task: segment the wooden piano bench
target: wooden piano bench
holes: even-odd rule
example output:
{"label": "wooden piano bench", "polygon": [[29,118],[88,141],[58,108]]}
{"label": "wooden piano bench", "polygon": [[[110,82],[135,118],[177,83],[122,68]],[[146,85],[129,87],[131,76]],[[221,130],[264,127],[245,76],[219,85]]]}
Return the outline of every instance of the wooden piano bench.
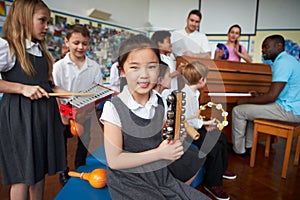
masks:
{"label": "wooden piano bench", "polygon": [[270,145],[271,141],[271,136],[276,136],[284,138],[286,138],[286,145],[284,158],[282,172],[281,177],[285,179],[286,179],[287,170],[289,161],[292,144],[293,138],[297,136],[298,136],[297,145],[295,154],[294,165],[298,165],[299,160],[300,146],[300,123],[296,123],[276,120],[262,119],[255,119],[254,122],[254,128],[253,137],[252,150],[250,160],[250,167],[254,167],[256,154],[257,143],[258,133],[261,133],[266,135],[266,137],[265,157],[269,156]]}

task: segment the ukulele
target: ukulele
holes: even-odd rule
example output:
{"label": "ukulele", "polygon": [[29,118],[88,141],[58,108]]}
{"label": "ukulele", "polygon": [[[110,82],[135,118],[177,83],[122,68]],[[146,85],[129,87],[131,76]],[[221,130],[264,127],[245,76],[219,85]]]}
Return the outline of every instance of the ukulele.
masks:
{"label": "ukulele", "polygon": [[176,90],[171,93],[167,98],[167,102],[169,106],[169,110],[167,112],[167,119],[162,130],[162,139],[176,140],[180,138],[183,134],[185,132],[187,132],[194,140],[199,139],[200,135],[196,130],[189,126],[187,120],[186,122],[184,114],[185,112],[186,99],[185,101],[186,96],[184,92],[178,91]]}

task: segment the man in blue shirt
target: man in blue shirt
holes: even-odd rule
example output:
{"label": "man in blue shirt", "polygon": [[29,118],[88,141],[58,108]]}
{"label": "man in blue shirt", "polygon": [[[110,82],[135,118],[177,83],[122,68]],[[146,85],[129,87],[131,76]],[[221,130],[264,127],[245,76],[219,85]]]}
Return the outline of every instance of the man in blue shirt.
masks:
{"label": "man in blue shirt", "polygon": [[284,46],[285,42],[283,37],[280,35],[271,35],[264,39],[262,46],[262,52],[264,60],[271,60],[272,78],[272,82],[268,92],[264,94],[258,94],[257,92],[253,92],[253,97],[245,98],[239,100],[238,104],[242,104],[235,107],[232,112],[232,136],[233,150],[236,154],[245,155],[249,155],[252,146],[253,128],[253,120],[257,118],[273,119],[285,121],[300,122],[300,83],[299,79],[300,75],[300,63],[295,58],[284,51],[285,47]]}

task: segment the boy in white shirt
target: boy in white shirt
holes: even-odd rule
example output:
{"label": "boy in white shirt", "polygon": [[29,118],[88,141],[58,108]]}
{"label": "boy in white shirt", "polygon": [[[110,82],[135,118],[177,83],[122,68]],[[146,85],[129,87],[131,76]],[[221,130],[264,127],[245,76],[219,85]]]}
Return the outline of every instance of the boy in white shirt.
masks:
{"label": "boy in white shirt", "polygon": [[[203,183],[205,189],[210,193],[217,199],[222,200],[229,200],[230,198],[227,193],[223,191],[222,186],[223,178],[230,179],[235,179],[237,175],[227,170],[228,161],[227,148],[227,143],[226,136],[217,129],[216,124],[214,119],[208,121],[204,121],[198,118],[193,118],[192,120],[188,120],[189,125],[200,133],[200,137],[198,140],[194,140],[192,143],[199,147],[200,153],[205,151],[206,155],[205,168],[206,170]],[[183,68],[182,73],[183,76],[187,82],[182,90],[186,95],[185,117],[186,119],[190,118],[194,116],[198,116],[199,102],[200,93],[199,90],[205,86],[208,72],[208,67],[198,61],[194,61],[189,63]],[[207,136],[211,136],[208,134],[214,135],[218,134],[220,138],[214,138],[216,143],[214,145],[208,143],[213,143],[209,140],[205,140]]]}
{"label": "boy in white shirt", "polygon": [[[72,92],[76,92],[83,91],[89,88],[94,84],[102,84],[102,76],[101,72],[100,65],[86,56],[89,44],[89,32],[85,26],[78,24],[76,24],[71,27],[66,36],[65,41],[66,45],[69,49],[69,51],[64,58],[58,61],[54,64],[53,73],[53,78],[56,85],[61,87],[67,90]],[[88,151],[86,147],[89,143],[90,137],[89,133],[90,127],[90,120],[86,120],[83,125],[85,130],[85,134],[78,138],[78,143],[75,158],[75,167],[77,168],[82,165],[85,165],[85,162]],[[68,174],[68,170],[60,174],[60,180],[63,185],[66,183],[69,177]],[[67,147],[67,138],[71,136],[70,129],[70,125],[67,124],[65,131],[65,142]]]}
{"label": "boy in white shirt", "polygon": [[177,76],[179,73],[176,69],[176,61],[174,56],[172,53],[172,45],[170,40],[171,34],[169,31],[165,31],[164,30],[160,31],[156,31],[152,36],[151,39],[156,45],[157,43],[160,52],[160,56],[161,60],[169,66],[170,70],[170,75],[172,79],[171,82],[171,92],[172,90],[176,90],[178,89],[178,85]]}

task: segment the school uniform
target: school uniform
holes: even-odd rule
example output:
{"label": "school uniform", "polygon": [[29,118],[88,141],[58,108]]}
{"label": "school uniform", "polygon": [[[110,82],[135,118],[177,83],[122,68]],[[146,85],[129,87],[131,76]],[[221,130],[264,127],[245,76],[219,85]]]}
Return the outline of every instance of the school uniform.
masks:
{"label": "school uniform", "polygon": [[[80,69],[70,58],[70,53],[67,53],[65,57],[54,64],[53,71],[53,77],[55,85],[63,88],[69,91],[74,92],[84,91],[90,88],[94,84],[102,84],[102,75],[100,65],[86,56],[83,66]],[[84,134],[79,137],[78,140],[76,152],[75,157],[75,167],[77,168],[82,165],[85,165],[85,162],[88,151],[87,149],[90,142],[90,126],[91,122],[90,120],[86,120],[83,125],[84,129]],[[70,127],[68,124],[65,128],[65,143],[67,143],[67,137],[70,137]]]}
{"label": "school uniform", "polygon": [[[66,169],[66,159],[63,135],[63,126],[58,109],[58,106],[55,97],[46,98],[46,97],[36,100],[32,100],[20,94],[16,94],[4,93],[0,109],[0,164],[2,176],[2,184],[9,185],[21,183],[28,185],[33,185],[45,178],[45,174],[54,175],[58,172]],[[52,85],[49,81],[48,64],[46,59],[41,51],[39,44],[31,43],[27,40],[27,53],[36,73],[33,77],[28,76],[23,70],[19,61],[14,55],[11,60],[8,44],[5,40],[0,39],[0,69],[3,80],[20,83],[28,85],[38,85],[48,92],[52,92]]]}
{"label": "school uniform", "polygon": [[[223,183],[223,175],[226,170],[228,165],[228,161],[227,142],[225,134],[221,133],[219,138],[216,143],[213,147],[211,151],[206,155],[205,168],[206,170],[204,176],[203,184],[208,187],[215,186],[221,186]],[[187,118],[193,116],[198,116],[198,110],[200,106],[198,100],[200,96],[199,90],[193,91],[188,84],[181,90],[186,93],[186,108],[185,117]],[[203,120],[197,119],[188,120],[189,125],[197,130],[200,134],[200,139],[193,141],[193,145],[194,144],[200,148],[202,147],[204,141],[207,134],[217,134],[213,132],[207,132],[203,124]]]}
{"label": "school uniform", "polygon": [[[163,101],[152,91],[149,100],[144,107],[134,101],[126,85],[122,92],[122,93],[112,99],[112,102],[106,102],[101,119],[117,125],[122,129],[123,145],[123,150],[130,152],[143,152],[158,147],[162,140],[161,137],[161,131],[164,113]],[[138,167],[121,170],[115,170],[108,167],[107,174],[107,183],[112,199],[191,199],[210,199],[202,193],[178,180],[170,173],[167,167],[170,161],[164,160],[158,160],[158,161],[146,164]]]}

